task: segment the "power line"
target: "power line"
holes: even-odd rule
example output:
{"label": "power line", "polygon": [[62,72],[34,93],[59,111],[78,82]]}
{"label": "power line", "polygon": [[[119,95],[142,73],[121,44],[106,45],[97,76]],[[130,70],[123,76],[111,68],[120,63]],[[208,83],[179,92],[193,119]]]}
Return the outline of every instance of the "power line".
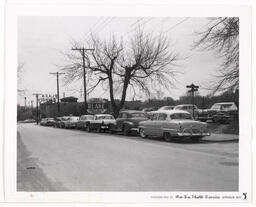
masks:
{"label": "power line", "polygon": [[[88,39],[90,34],[93,32],[91,31],[98,29],[98,27],[104,24],[104,23],[108,20],[103,18],[105,17],[101,17],[96,23],[97,24],[95,24],[88,30],[86,35],[85,35],[84,39]],[[100,21],[103,20],[102,22]]]}
{"label": "power line", "polygon": [[189,17],[187,17],[185,18],[179,22],[167,29],[165,32],[169,32],[170,31],[176,27],[189,19]]}
{"label": "power line", "polygon": [[111,22],[112,22],[115,17],[111,17],[110,19],[106,18],[108,19],[104,19],[106,20],[104,21],[99,25],[98,25],[96,29],[95,27],[95,30],[88,34],[87,35],[86,41],[89,41],[90,36],[89,36],[92,32],[97,33],[98,33],[104,28]]}

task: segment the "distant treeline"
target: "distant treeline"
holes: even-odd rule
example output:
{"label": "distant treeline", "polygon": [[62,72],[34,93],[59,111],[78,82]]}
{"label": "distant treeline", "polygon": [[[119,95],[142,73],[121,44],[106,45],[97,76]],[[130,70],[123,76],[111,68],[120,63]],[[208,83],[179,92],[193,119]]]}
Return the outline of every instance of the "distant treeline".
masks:
{"label": "distant treeline", "polygon": [[[124,106],[125,109],[137,109],[139,110],[145,108],[157,108],[168,105],[170,106],[173,105],[173,106],[181,104],[192,104],[192,96],[188,95],[184,96],[180,96],[179,100],[174,100],[174,99],[170,97],[166,97],[160,100],[161,99],[149,99],[143,102],[141,101],[126,101],[126,102]],[[238,107],[239,107],[239,92],[237,91],[235,92],[226,92],[220,95],[216,96],[212,96],[208,95],[209,96],[203,96],[197,95],[194,97],[194,101],[196,106],[201,109],[207,109],[211,107],[214,103],[223,102],[235,102]]]}

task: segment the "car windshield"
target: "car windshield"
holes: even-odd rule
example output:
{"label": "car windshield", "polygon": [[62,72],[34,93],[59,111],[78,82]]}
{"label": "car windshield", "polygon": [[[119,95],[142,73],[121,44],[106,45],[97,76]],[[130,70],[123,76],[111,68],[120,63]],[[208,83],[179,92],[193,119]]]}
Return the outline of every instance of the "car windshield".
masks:
{"label": "car windshield", "polygon": [[175,114],[171,114],[170,118],[171,116],[171,119],[192,119],[192,118],[191,114],[183,113],[173,113]]}
{"label": "car windshield", "polygon": [[160,110],[171,110],[175,107],[171,106],[164,106],[159,109]]}
{"label": "car windshield", "polygon": [[89,116],[83,116],[82,115],[81,120],[89,120],[93,119],[93,116],[91,115],[87,115]]}
{"label": "car windshield", "polygon": [[232,107],[232,104],[223,104],[221,105],[222,109],[228,109]]}
{"label": "car windshield", "polygon": [[54,119],[52,118],[48,118],[48,121],[54,121]]}
{"label": "car windshield", "polygon": [[70,120],[73,121],[79,120],[77,119],[80,117],[70,117]]}
{"label": "car windshield", "polygon": [[183,106],[177,106],[173,109],[178,110],[182,109]]}
{"label": "car windshield", "polygon": [[220,109],[221,105],[219,104],[215,104],[210,108],[213,109]]}
{"label": "car windshield", "polygon": [[69,119],[69,117],[62,117],[62,120],[65,121]]}
{"label": "car windshield", "polygon": [[98,116],[96,119],[100,120],[105,119],[114,119],[113,116],[109,115],[111,116]]}
{"label": "car windshield", "polygon": [[133,113],[132,112],[131,117],[135,118],[139,117],[137,118],[145,118],[146,117],[144,113]]}

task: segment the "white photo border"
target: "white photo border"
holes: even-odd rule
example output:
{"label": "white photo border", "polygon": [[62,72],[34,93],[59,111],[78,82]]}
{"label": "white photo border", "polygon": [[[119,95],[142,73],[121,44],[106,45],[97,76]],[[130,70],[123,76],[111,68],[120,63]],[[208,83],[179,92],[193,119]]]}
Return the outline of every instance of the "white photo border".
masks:
{"label": "white photo border", "polygon": [[[6,22],[5,75],[5,126],[4,149],[5,201],[10,202],[75,202],[98,203],[159,203],[182,202],[198,202],[198,200],[157,199],[152,198],[155,196],[167,196],[179,194],[196,195],[209,195],[213,196],[217,195],[238,196],[243,196],[243,193],[247,193],[247,200],[239,199],[220,199],[218,200],[200,199],[199,202],[223,202],[227,203],[232,202],[252,202],[252,151],[251,147],[252,139],[252,117],[251,58],[251,9],[249,6],[213,5],[181,5],[171,5],[165,4],[159,5],[139,4],[106,4],[102,3],[79,4],[30,4],[26,5],[11,3],[6,5]],[[17,160],[16,156],[17,150],[16,144],[17,130],[17,61],[18,54],[17,33],[18,16],[85,16],[85,11],[87,16],[129,16],[196,17],[214,17],[218,16],[239,17],[240,25],[240,84],[239,88],[240,92],[239,103],[240,107],[239,114],[240,119],[239,150],[239,192],[124,192],[22,192],[17,192],[16,187]],[[129,12],[132,11],[133,15]]]}

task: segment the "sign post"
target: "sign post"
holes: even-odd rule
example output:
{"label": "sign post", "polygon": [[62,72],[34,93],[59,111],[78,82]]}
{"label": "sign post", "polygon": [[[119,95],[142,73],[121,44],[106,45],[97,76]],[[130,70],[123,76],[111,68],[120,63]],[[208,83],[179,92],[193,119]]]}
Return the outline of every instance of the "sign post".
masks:
{"label": "sign post", "polygon": [[193,93],[192,94],[192,98],[193,112],[193,117],[195,120],[194,107],[194,92],[197,91],[198,91],[199,86],[197,86],[192,83],[191,85],[187,85],[186,88],[190,88],[189,92]]}

